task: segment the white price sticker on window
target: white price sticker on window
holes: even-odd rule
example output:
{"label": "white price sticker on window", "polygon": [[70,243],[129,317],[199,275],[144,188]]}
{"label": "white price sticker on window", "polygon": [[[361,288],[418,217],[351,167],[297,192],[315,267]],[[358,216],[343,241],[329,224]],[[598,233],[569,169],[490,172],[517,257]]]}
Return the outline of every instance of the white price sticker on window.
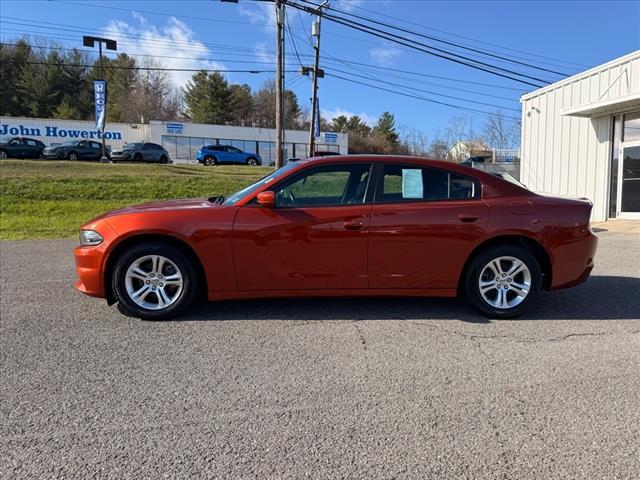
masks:
{"label": "white price sticker on window", "polygon": [[423,182],[421,169],[402,169],[402,195],[403,199],[412,198],[423,198],[424,191],[423,190]]}

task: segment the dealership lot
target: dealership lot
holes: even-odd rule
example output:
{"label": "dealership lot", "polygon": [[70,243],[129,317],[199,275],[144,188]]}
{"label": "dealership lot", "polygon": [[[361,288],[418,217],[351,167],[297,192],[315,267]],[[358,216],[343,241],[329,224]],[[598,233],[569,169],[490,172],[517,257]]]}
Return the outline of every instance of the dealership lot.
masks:
{"label": "dealership lot", "polygon": [[576,289],[544,295],[539,310],[520,320],[488,322],[457,301],[434,299],[338,299],[231,302],[204,305],[180,321],[153,323],[122,317],[115,308],[75,292],[70,240],[4,242],[0,244],[2,394],[0,405],[0,478],[191,478],[638,478],[640,436],[640,236],[610,231],[600,231],[600,247],[592,279]]}

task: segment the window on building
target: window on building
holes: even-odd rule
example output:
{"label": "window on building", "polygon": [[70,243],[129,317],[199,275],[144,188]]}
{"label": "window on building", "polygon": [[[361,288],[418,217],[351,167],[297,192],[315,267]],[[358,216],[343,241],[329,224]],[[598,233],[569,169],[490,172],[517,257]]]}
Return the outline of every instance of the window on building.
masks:
{"label": "window on building", "polygon": [[640,141],[640,112],[636,112],[624,115],[623,140],[625,142]]}

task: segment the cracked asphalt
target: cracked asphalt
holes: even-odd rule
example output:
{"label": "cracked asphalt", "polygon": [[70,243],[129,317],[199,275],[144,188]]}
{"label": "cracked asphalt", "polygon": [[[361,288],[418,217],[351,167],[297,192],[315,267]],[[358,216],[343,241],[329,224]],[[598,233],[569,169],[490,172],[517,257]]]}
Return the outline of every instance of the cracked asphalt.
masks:
{"label": "cracked asphalt", "polygon": [[0,478],[12,478],[226,478],[237,479],[362,478],[637,479],[640,471],[640,246],[639,236],[603,231],[592,279],[576,289],[545,294],[538,310],[519,320],[487,321],[455,299],[336,299],[227,302],[206,304],[179,321],[153,323],[122,317],[104,302],[73,291],[72,241],[25,241],[0,243],[1,301]]}

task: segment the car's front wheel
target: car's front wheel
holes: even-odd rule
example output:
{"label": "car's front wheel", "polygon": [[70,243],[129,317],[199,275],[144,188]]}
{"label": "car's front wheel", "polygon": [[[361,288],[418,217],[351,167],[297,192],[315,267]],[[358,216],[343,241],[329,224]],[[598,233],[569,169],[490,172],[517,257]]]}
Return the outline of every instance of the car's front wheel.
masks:
{"label": "car's front wheel", "polygon": [[467,271],[465,290],[468,299],[475,308],[484,314],[492,318],[512,318],[521,314],[534,303],[542,287],[542,272],[539,263],[533,254],[526,249],[518,246],[497,246],[488,249],[474,258]]}
{"label": "car's front wheel", "polygon": [[67,157],[69,161],[76,161],[78,160],[78,156],[76,152],[70,152]]}
{"label": "car's front wheel", "polygon": [[212,156],[206,156],[204,159],[204,165],[207,166],[212,166],[217,165],[217,161],[216,157]]}
{"label": "car's front wheel", "polygon": [[249,166],[258,166],[259,164],[258,160],[256,158],[250,157],[251,158],[247,159],[246,164]]}
{"label": "car's front wheel", "polygon": [[118,302],[119,309],[123,314],[149,320],[160,320],[174,317],[192,305],[196,300],[198,288],[196,271],[192,261],[180,250],[173,246],[158,242],[139,245],[130,249],[117,260],[112,277],[112,287]]}
{"label": "car's front wheel", "polygon": [[8,158],[6,151],[2,150],[0,150],[0,160],[3,160]]}

